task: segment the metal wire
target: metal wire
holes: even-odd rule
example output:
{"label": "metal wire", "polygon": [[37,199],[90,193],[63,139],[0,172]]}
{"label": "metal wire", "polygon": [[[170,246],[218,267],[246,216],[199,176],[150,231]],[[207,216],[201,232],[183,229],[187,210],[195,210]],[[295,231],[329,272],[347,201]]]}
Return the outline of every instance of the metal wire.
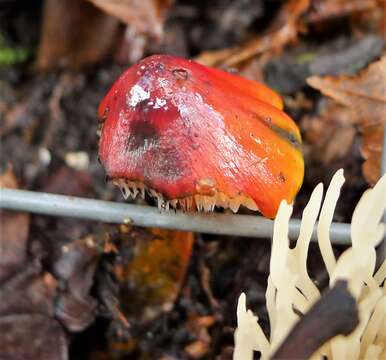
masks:
{"label": "metal wire", "polygon": [[[264,238],[271,238],[273,230],[273,221],[264,218],[259,216],[211,213],[203,214],[199,213],[163,212],[153,207],[111,202],[60,195],[21,190],[7,189],[0,189],[0,208],[22,211],[54,216],[69,217],[99,221],[110,223],[129,223],[137,226],[165,228],[214,234]],[[336,244],[350,244],[350,225],[343,223],[332,223],[330,231],[331,241]],[[300,220],[292,219],[289,224],[289,237],[294,240],[298,237],[300,226]],[[384,131],[384,141],[381,168],[382,175],[386,172],[386,131]],[[312,239],[316,240],[315,230]],[[386,214],[383,220],[386,224]]]}
{"label": "metal wire", "polygon": [[[138,226],[167,228],[205,233],[264,238],[271,238],[273,230],[273,221],[260,216],[212,213],[187,213],[168,211],[170,212],[160,211],[154,207],[120,203],[37,192],[11,189],[0,189],[0,208],[23,211],[54,216],[70,217],[100,221],[110,223],[128,223]],[[332,223],[330,234],[335,244],[349,244],[350,234],[349,224]],[[297,238],[300,226],[300,220],[291,220],[289,227],[289,237],[293,239]],[[312,239],[316,240],[315,232]]]}

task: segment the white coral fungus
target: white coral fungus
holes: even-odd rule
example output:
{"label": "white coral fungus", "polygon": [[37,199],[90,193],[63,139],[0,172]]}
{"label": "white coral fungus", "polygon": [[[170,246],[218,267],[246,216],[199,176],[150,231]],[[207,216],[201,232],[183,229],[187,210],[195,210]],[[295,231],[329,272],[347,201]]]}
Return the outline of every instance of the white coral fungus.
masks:
{"label": "white coral fungus", "polygon": [[267,339],[258,323],[258,319],[246,306],[246,297],[244,293],[240,295],[237,308],[237,318],[238,326],[235,333],[235,341],[234,360],[253,360],[253,351],[260,351],[262,359],[268,359],[280,345],[299,318],[293,308],[304,314],[320,298],[320,293],[308,274],[306,264],[309,244],[314,226],[321,208],[317,231],[318,242],[322,257],[330,278],[330,288],[339,279],[346,279],[352,294],[358,302],[360,323],[348,337],[336,336],[324,345],[313,354],[312,359],[351,359],[386,359],[386,260],[375,274],[375,247],[384,237],[384,226],[381,222],[386,206],[386,174],[379,180],[375,187],[366,191],[358,203],[352,216],[351,231],[352,247],[348,249],[336,260],[329,236],[329,230],[337,201],[344,181],[343,170],[339,170],[332,179],[322,206],[323,184],[316,186],[303,213],[299,238],[294,249],[289,249],[288,224],[292,211],[292,206],[282,201],[275,221],[268,284],[266,292],[266,303],[270,324],[270,338]]}

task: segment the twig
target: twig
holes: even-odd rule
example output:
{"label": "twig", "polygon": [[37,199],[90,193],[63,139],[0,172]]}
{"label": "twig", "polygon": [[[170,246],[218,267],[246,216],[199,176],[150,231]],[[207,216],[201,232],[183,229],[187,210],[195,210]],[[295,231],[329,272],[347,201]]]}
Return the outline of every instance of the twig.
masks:
{"label": "twig", "polygon": [[337,335],[349,335],[356,327],[359,323],[359,315],[355,299],[348,290],[346,281],[341,280],[336,283],[334,287],[325,293],[293,328],[288,335],[282,344],[272,357],[272,359],[294,359],[301,360],[310,358],[312,354],[326,342]]}

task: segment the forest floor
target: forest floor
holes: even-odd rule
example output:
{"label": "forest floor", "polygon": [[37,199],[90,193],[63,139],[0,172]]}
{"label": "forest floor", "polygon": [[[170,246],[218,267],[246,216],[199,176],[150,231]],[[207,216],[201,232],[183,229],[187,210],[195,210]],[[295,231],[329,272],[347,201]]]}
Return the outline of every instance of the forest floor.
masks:
{"label": "forest floor", "polygon": [[[195,58],[207,65],[238,72],[249,78],[264,82],[283,96],[286,111],[301,128],[306,169],[304,183],[295,203],[294,216],[298,219],[316,184],[322,181],[326,186],[337,169],[344,168],[346,181],[334,216],[336,222],[349,222],[355,206],[364,190],[374,184],[380,173],[379,164],[384,124],[385,104],[370,104],[358,93],[385,97],[385,85],[377,84],[386,74],[384,42],[386,38],[385,1],[324,1],[206,0],[200,2],[177,0],[171,5],[162,0],[143,1],[144,9],[128,8],[120,18],[127,18],[128,27],[85,0],[51,2],[32,1],[27,4],[10,0],[0,5],[0,88],[1,184],[5,186],[106,200],[123,201],[120,191],[105,181],[105,174],[98,160],[98,105],[114,81],[134,61],[152,53],[166,53]],[[238,296],[243,291],[247,293],[248,305],[258,316],[265,331],[269,332],[265,295],[270,255],[270,240],[185,233],[111,225],[79,220],[3,212],[2,221],[0,276],[0,325],[7,328],[8,339],[3,352],[20,346],[31,359],[64,358],[68,350],[72,359],[138,358],[142,359],[231,358]],[[327,286],[328,278],[317,245],[310,244],[309,273],[321,290]],[[55,23],[60,23],[65,39],[58,44],[55,37]],[[42,339],[40,353],[30,343],[31,338]],[[343,247],[335,246],[336,254],[342,253]],[[81,28],[75,27],[76,21],[82,21]],[[347,86],[357,95],[348,94]],[[359,102],[360,112],[353,110]]]}

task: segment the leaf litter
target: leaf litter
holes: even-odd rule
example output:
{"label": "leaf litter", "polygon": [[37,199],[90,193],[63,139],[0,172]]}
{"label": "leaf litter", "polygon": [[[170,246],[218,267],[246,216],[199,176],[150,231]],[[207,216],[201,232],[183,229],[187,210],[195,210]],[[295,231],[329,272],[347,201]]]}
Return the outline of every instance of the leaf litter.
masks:
{"label": "leaf litter", "polygon": [[[288,112],[301,123],[308,168],[304,187],[295,204],[295,214],[299,214],[312,186],[316,181],[327,180],[337,166],[345,166],[348,180],[335,219],[347,222],[358,196],[365,186],[358,168],[360,157],[358,128],[363,130],[363,144],[369,144],[361,153],[372,159],[379,150],[379,124],[364,126],[352,107],[321,96],[305,84],[308,75],[317,75],[322,79],[329,74],[343,81],[344,64],[354,65],[354,74],[379,55],[368,37],[384,37],[383,5],[376,1],[298,1],[272,2],[243,0],[244,7],[224,0],[204,1],[199,5],[184,1],[116,1],[115,14],[85,1],[72,0],[68,4],[48,1],[51,11],[43,11],[43,24],[40,43],[36,42],[38,67],[43,73],[36,73],[32,63],[0,71],[6,78],[1,80],[0,118],[8,120],[0,128],[3,150],[2,167],[12,162],[15,176],[26,188],[113,200],[119,200],[121,195],[105,184],[96,156],[97,140],[96,108],[107,89],[129,63],[147,54],[163,52],[201,58],[216,66],[239,69],[250,78],[265,81],[273,75],[270,63],[276,60],[285,64],[283,75],[293,66],[293,59],[303,61],[312,70],[291,86],[285,97]],[[2,297],[0,326],[9,334],[3,355],[16,354],[20,348],[33,359],[44,358],[41,350],[55,358],[78,358],[83,353],[98,358],[137,356],[169,359],[195,357],[229,359],[232,355],[235,301],[241,290],[247,290],[249,303],[266,326],[268,318],[264,302],[264,290],[269,270],[270,245],[255,240],[205,236],[193,244],[183,237],[181,250],[173,245],[173,233],[136,229],[126,225],[119,228],[87,222],[31,216],[28,227],[17,233],[13,224],[12,236],[18,239],[11,270],[7,271],[7,280],[0,283]],[[310,273],[321,289],[327,286],[327,277],[317,250],[311,244],[309,260]],[[87,165],[75,169],[68,154],[88,154]],[[12,27],[14,38],[22,42],[26,34],[32,33],[33,27]],[[0,29],[12,22],[11,10],[5,17],[0,11]],[[32,348],[26,340],[35,335],[41,347]],[[72,26],[78,7],[81,26]],[[63,42],[58,42],[56,36],[58,29],[64,32]],[[358,95],[351,103],[371,101]],[[231,17],[241,18],[247,12],[249,16],[235,24]],[[342,45],[338,50],[331,42],[337,38]],[[374,165],[368,160],[370,174],[376,174]],[[363,41],[372,51],[360,51]],[[154,279],[166,286],[149,286]],[[62,19],[60,15],[64,10],[68,16]],[[371,83],[365,87],[371,93]],[[276,76],[281,83],[284,76]]]}
{"label": "leaf litter", "polygon": [[374,185],[380,176],[380,171],[381,155],[383,143],[383,134],[386,123],[386,54],[380,60],[371,64],[364,70],[355,76],[325,77],[310,77],[307,81],[309,85],[321,91],[323,94],[332,98],[337,102],[345,106],[351,110],[352,122],[353,124],[357,123],[362,135],[362,141],[361,152],[365,161],[362,167],[363,173],[369,184]]}

